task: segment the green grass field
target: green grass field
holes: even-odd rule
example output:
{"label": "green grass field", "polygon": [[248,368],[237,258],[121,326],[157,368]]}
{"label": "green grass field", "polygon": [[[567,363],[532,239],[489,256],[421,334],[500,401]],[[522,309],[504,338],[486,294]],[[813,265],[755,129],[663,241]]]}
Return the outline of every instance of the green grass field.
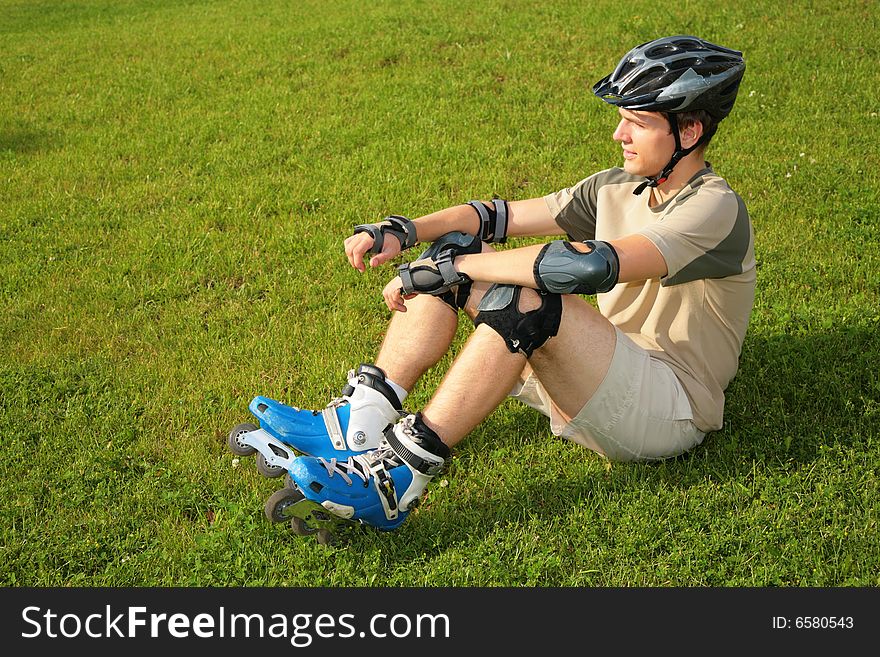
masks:
{"label": "green grass field", "polygon": [[[0,483],[0,585],[13,586],[880,586],[880,485],[880,224],[878,22],[871,2],[687,2],[659,5],[598,1],[330,1],[0,0]],[[729,390],[724,427],[689,456],[654,465],[616,465],[551,435],[547,420],[508,400],[461,445],[449,470],[401,529],[389,535],[352,528],[345,548],[324,548],[265,520],[262,505],[281,482],[260,477],[251,458],[236,466],[224,443],[230,426],[251,419],[246,405],[257,393],[315,409],[340,392],[346,370],[375,356],[389,315],[379,295],[392,268],[359,274],[345,263],[340,244],[354,225],[398,212],[412,217],[473,198],[541,196],[620,161],[611,136],[617,115],[588,92],[631,45],[675,33],[692,33],[745,52],[748,68],[736,108],[710,147],[709,160],[745,199],[753,217],[759,266],[756,304],[738,375]],[[421,409],[450,361],[445,359],[412,393],[408,406]]]}

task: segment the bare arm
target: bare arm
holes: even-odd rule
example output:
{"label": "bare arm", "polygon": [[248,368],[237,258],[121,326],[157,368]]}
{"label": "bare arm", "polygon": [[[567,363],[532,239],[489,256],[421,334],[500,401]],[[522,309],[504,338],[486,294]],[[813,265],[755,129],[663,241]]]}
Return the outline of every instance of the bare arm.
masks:
{"label": "bare arm", "polygon": [[646,280],[664,277],[668,271],[665,259],[655,245],[643,235],[631,235],[619,239],[610,241],[618,255],[620,266],[618,282],[629,282]]}
{"label": "bare arm", "polygon": [[[460,256],[455,259],[454,268],[475,281],[518,285],[537,289],[534,273],[534,263],[543,246],[539,244],[515,249]],[[618,255],[619,263],[618,283],[624,283],[662,277],[667,273],[666,263],[658,249],[646,238],[640,235],[630,235],[610,242]],[[405,312],[404,298],[401,293],[401,280],[396,276],[382,292],[389,309]],[[575,241],[573,245],[577,250],[586,251],[588,247]]]}
{"label": "bare arm", "polygon": [[[419,242],[432,242],[444,234],[455,231],[473,235],[479,234],[480,221],[475,209],[464,203],[414,219]],[[552,216],[542,197],[526,200],[510,202],[508,206],[508,236],[516,236],[558,235],[564,233]],[[361,272],[365,271],[364,259],[373,243],[373,239],[366,233],[360,233],[347,238],[344,243],[346,255],[351,265]],[[399,242],[395,239],[385,240],[382,253],[372,255],[369,260],[370,267],[376,267],[396,257],[400,253]]]}
{"label": "bare arm", "polygon": [[509,207],[510,216],[509,218],[508,235],[524,237],[529,236],[542,236],[563,235],[564,231],[555,220],[542,197],[525,200],[510,202]]}
{"label": "bare arm", "polygon": [[[534,263],[543,245],[535,245],[511,250],[460,256],[455,261],[455,269],[469,276],[471,280],[512,284],[535,288],[537,287],[534,276]],[[666,261],[651,241],[640,235],[631,235],[609,242],[617,253],[620,265],[618,283],[658,278],[667,274]],[[581,242],[572,242],[573,246],[584,253],[588,248]]]}

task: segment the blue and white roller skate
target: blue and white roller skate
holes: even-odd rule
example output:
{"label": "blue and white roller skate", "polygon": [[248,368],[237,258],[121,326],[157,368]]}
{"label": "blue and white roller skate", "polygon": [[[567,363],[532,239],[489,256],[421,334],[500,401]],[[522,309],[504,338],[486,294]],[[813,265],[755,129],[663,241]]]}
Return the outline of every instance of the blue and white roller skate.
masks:
{"label": "blue and white roller skate", "polygon": [[400,399],[387,382],[384,371],[373,365],[366,363],[348,374],[348,383],[341,395],[320,411],[304,410],[261,396],[254,397],[249,406],[250,411],[260,422],[260,427],[250,423],[237,425],[230,431],[227,443],[232,452],[240,456],[246,456],[258,451],[257,468],[265,477],[281,476],[290,466],[297,453],[342,460],[377,447],[387,427],[395,422],[402,415]]}
{"label": "blue and white roller skate", "polygon": [[334,458],[304,456],[296,458],[290,467],[290,485],[276,492],[265,504],[266,516],[274,522],[290,521],[292,529],[300,535],[317,534],[318,542],[326,544],[332,541],[332,529],[343,520],[361,523],[386,531],[398,528],[417,505],[429,481],[443,468],[450,451],[433,430],[425,425],[420,414],[407,416],[388,430],[378,448],[369,452],[353,456],[342,462]]}

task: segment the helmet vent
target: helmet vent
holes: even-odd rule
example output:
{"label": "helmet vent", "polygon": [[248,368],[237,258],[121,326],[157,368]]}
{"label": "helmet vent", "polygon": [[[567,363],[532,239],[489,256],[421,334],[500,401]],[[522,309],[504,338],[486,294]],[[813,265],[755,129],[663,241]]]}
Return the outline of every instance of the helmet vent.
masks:
{"label": "helmet vent", "polygon": [[[656,84],[658,77],[658,72],[654,68],[641,73],[635,78],[627,84],[628,88],[633,89],[642,88],[646,91],[651,91]],[[654,81],[654,85],[650,84]]]}
{"label": "helmet vent", "polygon": [[670,44],[663,44],[650,49],[645,54],[648,58],[655,59],[660,59],[675,54],[679,49]]}
{"label": "helmet vent", "polygon": [[680,59],[668,62],[668,66],[669,70],[684,70],[690,68],[695,68],[695,69],[701,65],[703,60],[699,58],[687,58],[683,59]]}
{"label": "helmet vent", "polygon": [[705,48],[705,44],[699,40],[691,39],[678,39],[674,41],[675,45],[680,48],[686,50],[697,50]]}
{"label": "helmet vent", "polygon": [[625,76],[633,70],[636,69],[640,62],[637,60],[630,60],[623,64],[617,74],[620,79]]}
{"label": "helmet vent", "polygon": [[718,94],[722,97],[725,97],[729,95],[736,95],[740,82],[736,81],[725,88]]}

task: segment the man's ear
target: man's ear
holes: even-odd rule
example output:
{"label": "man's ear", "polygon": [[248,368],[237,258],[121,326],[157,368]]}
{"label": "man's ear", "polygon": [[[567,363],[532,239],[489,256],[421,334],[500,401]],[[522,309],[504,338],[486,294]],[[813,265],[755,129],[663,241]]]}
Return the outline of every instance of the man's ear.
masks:
{"label": "man's ear", "polygon": [[703,134],[703,124],[699,121],[692,121],[686,125],[682,130],[681,128],[680,136],[682,148],[689,148],[696,144]]}

